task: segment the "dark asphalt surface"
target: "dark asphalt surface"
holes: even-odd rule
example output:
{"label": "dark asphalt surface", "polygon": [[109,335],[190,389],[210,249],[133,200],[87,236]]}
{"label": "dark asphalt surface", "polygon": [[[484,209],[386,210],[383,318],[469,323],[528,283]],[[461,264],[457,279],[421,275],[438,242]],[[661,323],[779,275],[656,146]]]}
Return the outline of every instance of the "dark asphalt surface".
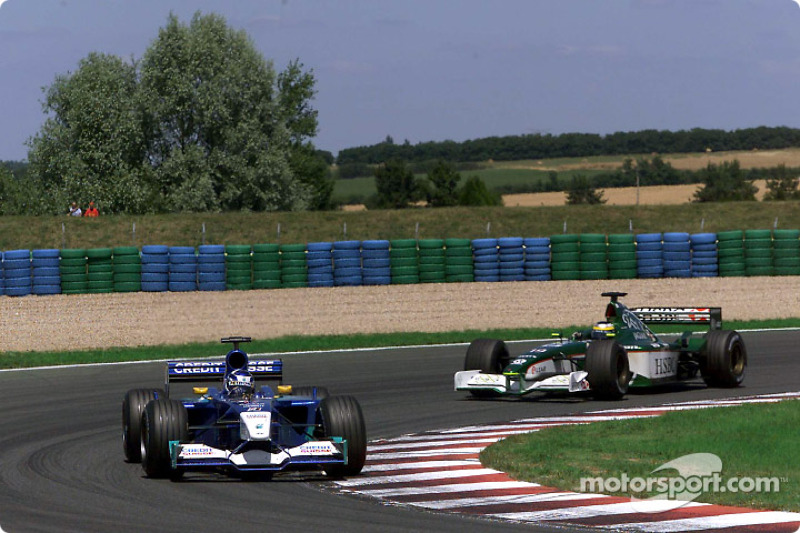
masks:
{"label": "dark asphalt surface", "polygon": [[[163,363],[148,363],[0,373],[0,529],[5,532],[248,531],[271,529],[285,533],[329,530],[391,532],[430,531],[447,532],[551,531],[555,529],[486,521],[384,505],[376,501],[332,494],[323,476],[278,476],[271,482],[256,483],[214,475],[190,475],[181,483],[143,478],[140,466],[124,463],[120,437],[120,415],[123,393],[130,388],[159,386],[163,379]],[[465,346],[283,356],[286,384],[326,385],[332,393],[356,395],[364,411],[370,439],[395,436],[405,433],[536,416],[563,415],[598,409],[654,405],[672,402],[800,390],[800,357],[796,356],[799,332],[743,333],[749,353],[749,367],[744,386],[734,390],[707,389],[700,380],[650,393],[633,393],[621,402],[597,402],[587,399],[563,398],[479,401],[452,391],[452,373],[462,368]],[[526,345],[511,344],[512,354],[521,353]]]}

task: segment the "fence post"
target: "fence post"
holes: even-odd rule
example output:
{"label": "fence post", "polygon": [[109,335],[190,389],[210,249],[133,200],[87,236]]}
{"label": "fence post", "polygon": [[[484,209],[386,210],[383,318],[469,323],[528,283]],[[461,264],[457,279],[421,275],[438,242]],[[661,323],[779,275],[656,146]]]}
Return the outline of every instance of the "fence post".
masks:
{"label": "fence post", "polygon": [[490,237],[491,227],[491,222],[487,222],[487,226],[486,230],[487,238]]}
{"label": "fence post", "polygon": [[567,221],[565,218],[563,225],[563,233],[566,234],[567,232]]}
{"label": "fence post", "polygon": [[202,245],[205,245],[206,243],[206,227],[204,221],[202,224],[202,234],[201,241]]}
{"label": "fence post", "polygon": [[419,240],[419,222],[416,222],[415,227],[415,240]]}
{"label": "fence post", "polygon": [[66,248],[66,232],[65,223],[62,222],[62,249]]}
{"label": "fence post", "polygon": [[132,245],[135,246],[136,244],[136,224],[134,221],[132,224]]}
{"label": "fence post", "polygon": [[778,227],[778,217],[776,217],[774,221],[773,229],[777,229]]}
{"label": "fence post", "polygon": [[634,232],[633,226],[632,219],[629,219],[629,232],[632,233]]}
{"label": "fence post", "polygon": [[280,243],[281,228],[281,224],[279,223],[277,223],[277,228],[276,232],[277,238],[277,242]]}
{"label": "fence post", "polygon": [[703,217],[701,220],[700,231],[703,232],[704,228],[704,224],[705,220]]}
{"label": "fence post", "polygon": [[347,240],[347,227],[346,220],[343,224],[343,240]]}

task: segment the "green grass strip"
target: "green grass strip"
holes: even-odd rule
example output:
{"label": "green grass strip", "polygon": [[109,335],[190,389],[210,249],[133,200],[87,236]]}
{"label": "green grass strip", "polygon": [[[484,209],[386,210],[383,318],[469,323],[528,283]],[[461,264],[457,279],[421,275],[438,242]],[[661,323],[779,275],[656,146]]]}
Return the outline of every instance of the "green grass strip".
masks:
{"label": "green grass strip", "polygon": [[[564,490],[581,491],[581,478],[609,478],[624,479],[664,477],[677,478],[677,472],[671,468],[653,473],[661,465],[689,454],[708,453],[717,455],[722,461],[721,484],[725,491],[702,493],[695,501],[707,503],[784,511],[800,511],[800,463],[797,459],[797,429],[800,425],[800,402],[788,400],[781,403],[712,408],[668,413],[656,418],[626,420],[549,428],[538,432],[510,437],[483,450],[480,456],[483,465],[509,473],[515,479],[534,482]],[[743,492],[740,488],[754,487],[741,479],[771,478],[770,491]],[[645,498],[659,494],[657,489],[651,492],[606,492],[615,496]],[[736,477],[744,484],[733,483],[734,493],[726,484]]]}
{"label": "green grass strip", "polygon": [[[511,341],[518,340],[549,338],[555,330],[567,335],[586,326],[569,326],[559,330],[539,328],[476,330],[437,333],[409,332],[386,334],[365,334],[310,336],[291,336],[262,340],[255,339],[247,348],[248,352],[257,353],[261,352],[270,353],[332,350],[376,347],[458,343],[467,343],[478,337],[487,337]],[[58,365],[136,361],[162,359],[199,358],[225,355],[227,347],[215,342],[135,347],[105,348],[62,352],[48,351],[11,351],[0,353],[0,369]],[[787,328],[800,327],[800,318],[764,321],[725,322],[724,327],[730,329]],[[688,326],[662,326],[652,329],[657,332],[679,332],[694,328],[703,331],[702,327],[693,328]]]}

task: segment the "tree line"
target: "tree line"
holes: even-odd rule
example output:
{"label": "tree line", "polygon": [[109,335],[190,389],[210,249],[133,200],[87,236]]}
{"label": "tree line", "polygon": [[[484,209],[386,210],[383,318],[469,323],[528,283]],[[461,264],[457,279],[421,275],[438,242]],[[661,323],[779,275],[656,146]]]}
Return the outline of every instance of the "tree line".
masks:
{"label": "tree line", "polygon": [[568,133],[559,135],[537,134],[489,137],[459,142],[449,140],[438,142],[422,142],[413,145],[407,140],[398,145],[390,135],[383,141],[374,145],[349,148],[341,150],[336,159],[340,168],[350,165],[374,165],[393,159],[401,159],[411,163],[441,160],[468,162],[495,160],[514,160],[658,153],[662,154],[763,149],[781,149],[800,145],[800,129],[785,127],[757,127],[730,131],[698,128],[673,132],[662,130],[646,130],[635,132],[619,132],[605,135],[585,133]]}

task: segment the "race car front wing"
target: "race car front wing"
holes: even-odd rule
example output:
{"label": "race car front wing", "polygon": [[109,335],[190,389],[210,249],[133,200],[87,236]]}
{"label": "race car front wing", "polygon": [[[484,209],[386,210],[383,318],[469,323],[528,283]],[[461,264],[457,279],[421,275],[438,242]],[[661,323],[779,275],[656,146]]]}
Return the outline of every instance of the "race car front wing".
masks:
{"label": "race car front wing", "polygon": [[558,374],[546,378],[529,381],[521,374],[495,374],[483,373],[477,369],[457,372],[454,377],[455,391],[492,391],[499,394],[521,395],[535,391],[563,391],[572,393],[591,390],[586,380],[587,372],[583,371],[576,371],[565,374]]}

